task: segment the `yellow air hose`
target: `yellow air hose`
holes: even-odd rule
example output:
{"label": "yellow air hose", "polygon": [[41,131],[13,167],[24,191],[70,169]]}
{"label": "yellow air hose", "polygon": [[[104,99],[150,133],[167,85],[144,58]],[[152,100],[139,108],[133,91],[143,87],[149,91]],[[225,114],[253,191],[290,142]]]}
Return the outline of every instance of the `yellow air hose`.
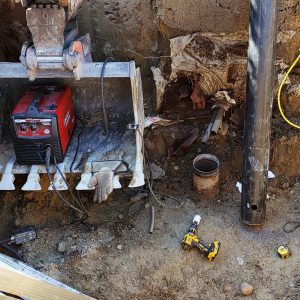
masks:
{"label": "yellow air hose", "polygon": [[290,121],[285,115],[282,108],[281,103],[281,94],[283,86],[288,78],[289,75],[299,61],[300,59],[300,55],[299,55],[290,67],[284,77],[279,87],[278,94],[278,105],[280,113],[285,121],[290,125],[298,129],[300,129],[300,126]]}

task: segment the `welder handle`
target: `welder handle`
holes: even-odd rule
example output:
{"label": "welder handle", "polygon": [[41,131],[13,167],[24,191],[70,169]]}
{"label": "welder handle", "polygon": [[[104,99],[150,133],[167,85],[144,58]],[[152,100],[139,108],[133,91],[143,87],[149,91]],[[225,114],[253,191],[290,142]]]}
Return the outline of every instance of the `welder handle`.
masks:
{"label": "welder handle", "polygon": [[12,253],[16,256],[18,260],[23,261],[23,259],[18,252],[9,246],[8,244],[4,243],[2,244],[0,244],[0,248],[1,247],[7,250]]}

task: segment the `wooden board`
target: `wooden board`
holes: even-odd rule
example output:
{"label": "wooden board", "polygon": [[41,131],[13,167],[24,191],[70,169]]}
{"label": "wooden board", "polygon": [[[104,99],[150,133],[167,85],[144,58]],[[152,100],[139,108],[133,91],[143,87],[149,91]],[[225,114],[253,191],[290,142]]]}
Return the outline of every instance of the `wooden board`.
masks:
{"label": "wooden board", "polygon": [[[37,271],[23,263],[1,254],[0,255],[0,291],[16,295],[22,298],[33,300],[44,300],[48,299],[55,300],[96,300],[93,298],[89,297],[66,285],[47,276],[42,273]],[[13,299],[13,298],[0,294],[0,298],[0,300],[5,299]]]}
{"label": "wooden board", "polygon": [[0,292],[0,300],[16,300],[16,298],[13,298],[3,294],[3,293]]}

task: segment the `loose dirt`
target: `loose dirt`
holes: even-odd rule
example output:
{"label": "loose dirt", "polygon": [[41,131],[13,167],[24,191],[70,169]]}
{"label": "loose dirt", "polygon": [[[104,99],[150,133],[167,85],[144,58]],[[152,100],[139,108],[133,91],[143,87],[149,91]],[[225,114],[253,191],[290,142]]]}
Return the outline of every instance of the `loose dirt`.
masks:
{"label": "loose dirt", "polygon": [[[130,199],[137,191],[127,190],[115,191],[109,201],[100,205],[92,203],[92,193],[82,194],[83,200],[92,217],[82,222],[75,221],[78,216],[60,203],[53,194],[47,193],[48,182],[46,178],[42,178],[44,193],[6,193],[1,195],[1,235],[13,231],[13,226],[36,225],[39,237],[21,248],[26,262],[41,271],[98,299],[241,299],[239,285],[246,281],[254,287],[254,294],[248,299],[297,299],[300,291],[300,278],[298,270],[300,249],[299,230],[289,234],[283,232],[283,226],[287,221],[297,219],[300,211],[300,186],[296,177],[289,179],[280,175],[270,183],[267,205],[267,219],[263,227],[248,228],[239,223],[240,211],[240,194],[234,186],[240,175],[241,153],[241,136],[229,134],[225,137],[213,137],[210,143],[204,148],[198,140],[185,156],[168,160],[156,157],[154,162],[166,170],[166,177],[155,181],[154,189],[156,193],[170,195],[182,201],[183,205],[180,209],[163,208],[152,198],[131,203]],[[204,199],[194,192],[192,181],[192,159],[201,151],[217,155],[221,162],[221,177],[220,196],[214,199]],[[184,252],[181,247],[181,240],[196,213],[202,214],[202,221],[198,234],[208,243],[214,240],[221,240],[220,254],[214,261],[210,262],[195,250]],[[154,131],[154,136],[161,135],[162,147],[167,147],[175,136],[186,135],[192,124],[182,124],[167,129]],[[280,259],[276,253],[277,246],[287,242],[294,254],[286,260]],[[155,205],[156,217],[154,233],[149,235],[151,205]],[[177,205],[173,200],[161,199],[170,206]],[[18,178],[16,185],[21,186],[26,178]],[[150,155],[155,156],[153,152],[149,150]]]}

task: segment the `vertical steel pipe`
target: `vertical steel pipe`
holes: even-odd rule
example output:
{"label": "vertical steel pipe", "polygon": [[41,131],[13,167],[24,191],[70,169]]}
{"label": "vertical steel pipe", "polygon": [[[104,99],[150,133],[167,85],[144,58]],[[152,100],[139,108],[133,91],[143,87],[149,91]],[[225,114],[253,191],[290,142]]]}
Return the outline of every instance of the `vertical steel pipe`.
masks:
{"label": "vertical steel pipe", "polygon": [[248,55],[248,72],[244,135],[244,145],[242,181],[243,186],[242,195],[241,222],[248,225],[260,225],[264,222],[266,213],[266,206],[265,202],[267,194],[267,174],[269,165],[270,147],[270,139],[271,119],[273,100],[275,53],[277,26],[277,0],[250,0],[249,44]]}

